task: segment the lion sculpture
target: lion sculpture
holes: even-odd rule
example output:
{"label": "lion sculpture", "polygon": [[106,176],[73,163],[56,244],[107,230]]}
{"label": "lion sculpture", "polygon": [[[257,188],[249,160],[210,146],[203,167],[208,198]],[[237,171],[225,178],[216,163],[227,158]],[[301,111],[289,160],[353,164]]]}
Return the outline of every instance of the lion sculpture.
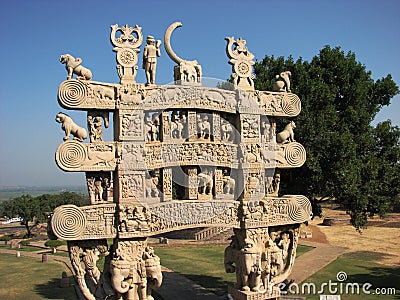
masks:
{"label": "lion sculpture", "polygon": [[290,123],[286,125],[283,131],[277,134],[276,139],[277,143],[295,142],[294,135],[294,130],[296,127],[296,126],[293,120]]}
{"label": "lion sculpture", "polygon": [[65,135],[63,139],[65,141],[69,139],[71,134],[73,135],[75,140],[82,141],[87,138],[87,133],[86,129],[78,126],[72,119],[72,118],[65,114],[61,112],[59,112],[56,116],[56,122],[60,123],[62,124],[61,128],[65,131]]}
{"label": "lion sculpture", "polygon": [[71,79],[73,74],[77,74],[77,79],[86,80],[91,80],[92,78],[92,72],[88,69],[84,67],[80,64],[82,63],[82,58],[77,58],[75,59],[72,55],[68,54],[63,54],[65,55],[61,55],[60,60],[61,63],[66,65],[66,69],[68,73],[67,80]]}

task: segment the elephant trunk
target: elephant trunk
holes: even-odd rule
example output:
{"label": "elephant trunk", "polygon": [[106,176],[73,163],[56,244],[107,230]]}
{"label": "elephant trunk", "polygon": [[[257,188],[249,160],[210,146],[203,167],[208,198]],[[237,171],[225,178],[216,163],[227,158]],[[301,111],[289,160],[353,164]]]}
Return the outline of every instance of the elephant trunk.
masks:
{"label": "elephant trunk", "polygon": [[160,259],[156,256],[145,260],[146,271],[147,277],[147,283],[148,287],[152,289],[159,289],[162,283],[162,274],[161,270]]}

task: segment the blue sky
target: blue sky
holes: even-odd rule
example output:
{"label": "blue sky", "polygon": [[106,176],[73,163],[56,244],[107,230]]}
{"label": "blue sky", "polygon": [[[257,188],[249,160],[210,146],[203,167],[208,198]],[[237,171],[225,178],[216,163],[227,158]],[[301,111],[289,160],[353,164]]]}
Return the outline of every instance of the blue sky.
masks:
{"label": "blue sky", "polygon": [[[202,66],[204,76],[225,79],[230,76],[231,70],[225,50],[227,36],[242,37],[247,40],[247,46],[259,61],[266,55],[301,57],[305,60],[311,60],[325,45],[340,46],[345,52],[350,51],[356,53],[356,58],[370,70],[375,80],[391,73],[396,83],[400,86],[400,59],[399,55],[400,37],[400,0],[337,0],[333,1],[311,0],[264,1],[224,1],[128,1],[67,1],[45,0],[27,1],[1,1],[0,20],[2,71],[0,77],[0,186],[33,185],[84,185],[84,174],[64,173],[54,163],[54,152],[64,137],[59,124],[54,121],[56,115],[60,110],[70,114],[78,124],[85,126],[85,112],[64,111],[57,103],[57,90],[60,83],[66,79],[66,70],[58,61],[61,54],[68,53],[83,59],[83,64],[93,71],[93,81],[120,82],[116,70],[115,54],[109,39],[111,24],[142,26],[144,36],[151,35],[162,40],[167,26],[176,21],[181,21],[184,25],[173,33],[171,42],[175,52],[184,59],[197,59]],[[174,64],[162,48],[157,68],[157,84],[166,84],[172,81]],[[390,107],[382,110],[377,117],[376,122],[390,118],[395,125],[400,125],[400,96],[395,96]],[[144,71],[139,69],[136,81],[145,82]]]}

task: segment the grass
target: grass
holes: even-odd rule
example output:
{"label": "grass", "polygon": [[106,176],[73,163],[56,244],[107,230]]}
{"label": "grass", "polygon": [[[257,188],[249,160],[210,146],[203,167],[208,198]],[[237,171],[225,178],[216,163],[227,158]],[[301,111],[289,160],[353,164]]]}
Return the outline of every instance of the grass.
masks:
{"label": "grass", "polygon": [[[365,300],[382,299],[388,300],[395,299],[400,299],[400,269],[397,267],[392,267],[376,263],[382,259],[382,254],[371,252],[353,252],[341,256],[335,261],[306,280],[305,283],[314,283],[318,291],[322,284],[332,282],[338,284],[338,294],[341,294],[341,298],[347,300],[356,300],[361,299]],[[357,283],[360,288],[360,294],[351,295],[352,289],[348,288],[351,293],[346,293],[346,283]],[[343,293],[340,293],[340,282],[336,279],[338,272],[345,272],[347,275],[347,280],[343,281],[342,288]],[[367,282],[373,286],[367,290],[372,294],[366,294],[362,292],[362,286]],[[376,288],[386,288],[386,295],[378,295],[374,292]],[[305,295],[308,293],[303,293],[298,296],[306,296],[308,300],[319,299],[319,295]],[[329,292],[329,286],[325,286],[323,294],[328,295],[333,295],[333,292]],[[389,292],[393,292],[387,288],[396,288],[396,295],[388,295]],[[300,294],[301,292],[301,283],[300,285]]]}
{"label": "grass", "polygon": [[[218,295],[226,294],[228,284],[232,284],[236,281],[236,277],[234,273],[226,273],[224,267],[224,251],[227,245],[213,245],[209,246],[193,246],[171,247],[157,248],[156,253],[160,258],[162,265],[170,269],[183,275]],[[298,246],[298,256],[303,253],[312,249],[311,247]]]}
{"label": "grass", "polygon": [[39,260],[25,257],[18,257],[4,254],[0,256],[0,268],[3,272],[0,272],[0,299],[14,299],[12,300],[27,299],[33,300],[40,299],[77,299],[73,286],[66,288],[60,288],[59,284],[62,272],[65,271],[69,274],[71,284],[73,281],[71,274],[68,268],[63,263],[50,261],[43,263]]}

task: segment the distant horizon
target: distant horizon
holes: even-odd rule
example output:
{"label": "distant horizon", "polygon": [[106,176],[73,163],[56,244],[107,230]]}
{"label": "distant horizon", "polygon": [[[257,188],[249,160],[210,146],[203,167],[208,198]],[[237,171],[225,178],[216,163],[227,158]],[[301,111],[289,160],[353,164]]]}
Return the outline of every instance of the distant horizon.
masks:
{"label": "distant horizon", "polygon": [[[114,24],[135,26],[137,24],[142,27],[144,36],[151,35],[163,41],[165,31],[172,22],[181,21],[184,26],[175,31],[170,42],[178,55],[187,60],[196,59],[202,66],[204,77],[217,78],[223,81],[230,77],[232,69],[225,51],[226,43],[225,38],[229,36],[241,37],[247,41],[247,46],[259,62],[267,55],[311,61],[324,46],[339,47],[344,53],[353,52],[357,61],[364,65],[374,81],[391,74],[396,84],[400,86],[400,35],[398,31],[400,27],[400,1],[390,0],[379,2],[373,0],[301,1],[290,0],[285,2],[252,0],[246,2],[233,0],[191,2],[183,0],[134,2],[85,1],[69,0],[66,8],[65,2],[46,0],[36,1],[16,0],[3,2],[0,14],[0,27],[3,45],[0,49],[0,54],[4,58],[0,75],[2,86],[0,90],[0,136],[3,142],[0,152],[0,186],[11,187],[26,186],[76,186],[85,185],[85,173],[65,173],[57,167],[54,158],[57,147],[62,143],[64,133],[55,121],[56,114],[61,111],[69,114],[78,125],[85,127],[87,122],[86,112],[80,111],[69,111],[60,107],[57,100],[58,87],[67,77],[66,67],[59,62],[60,55],[69,53],[82,59],[82,64],[92,70],[93,81],[115,83],[119,82],[116,66],[116,55],[110,42],[110,26]],[[172,83],[174,63],[161,45],[161,55],[157,61],[156,85]],[[391,119],[393,125],[400,126],[400,94],[391,99],[391,105],[381,109],[372,124]],[[137,83],[145,83],[145,74],[140,64],[136,78]],[[113,141],[112,126],[103,132],[105,141]],[[76,7],[71,20],[64,17],[69,7]],[[138,58],[142,59],[144,43]]]}

